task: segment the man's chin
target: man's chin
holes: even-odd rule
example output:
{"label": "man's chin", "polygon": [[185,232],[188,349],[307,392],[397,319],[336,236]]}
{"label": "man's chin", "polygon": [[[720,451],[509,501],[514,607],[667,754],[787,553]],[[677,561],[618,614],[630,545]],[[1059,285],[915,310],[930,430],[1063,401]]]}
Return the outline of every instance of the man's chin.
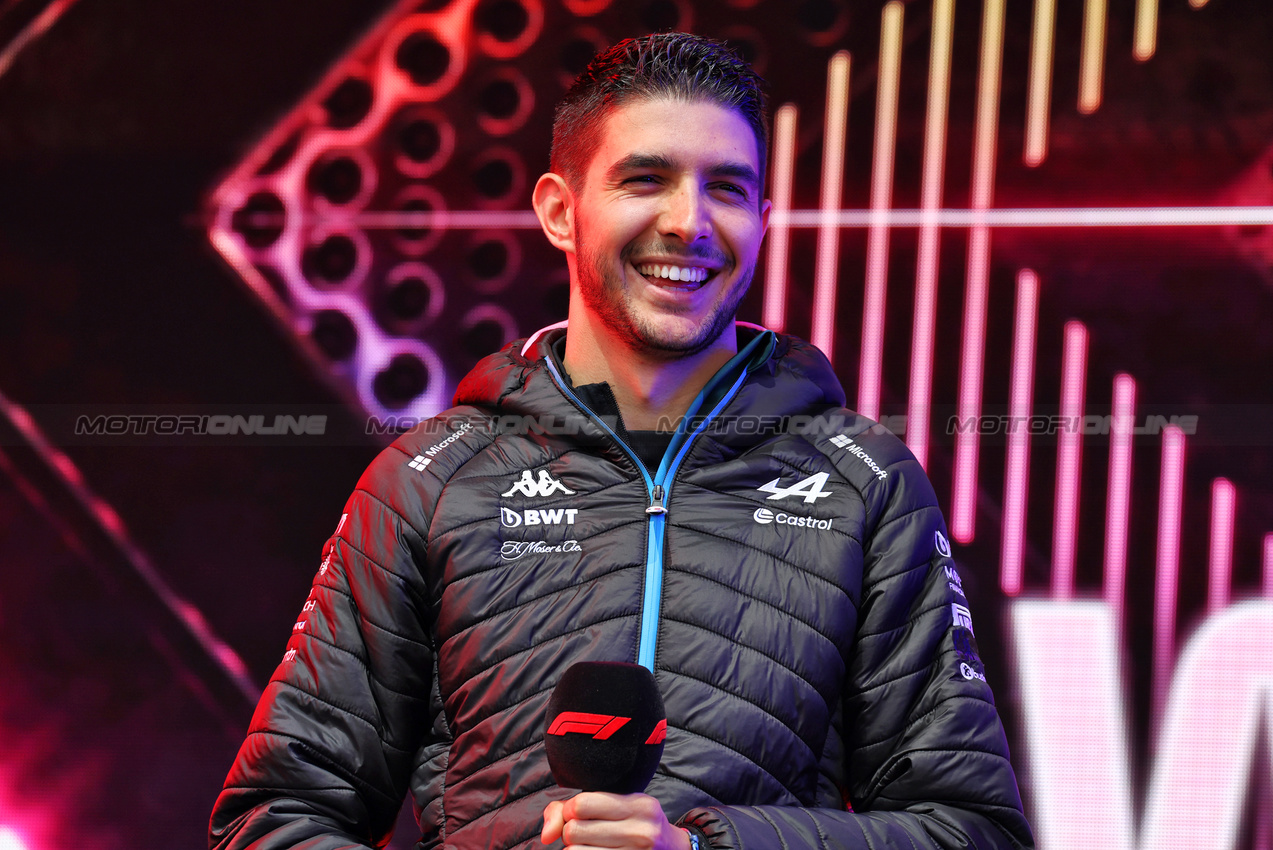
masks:
{"label": "man's chin", "polygon": [[686,328],[668,327],[659,327],[648,325],[635,328],[634,341],[642,350],[650,355],[667,360],[674,360],[693,356],[713,347],[719,342],[725,330],[733,326],[732,318],[726,321],[715,320],[705,332],[702,325],[696,324]]}

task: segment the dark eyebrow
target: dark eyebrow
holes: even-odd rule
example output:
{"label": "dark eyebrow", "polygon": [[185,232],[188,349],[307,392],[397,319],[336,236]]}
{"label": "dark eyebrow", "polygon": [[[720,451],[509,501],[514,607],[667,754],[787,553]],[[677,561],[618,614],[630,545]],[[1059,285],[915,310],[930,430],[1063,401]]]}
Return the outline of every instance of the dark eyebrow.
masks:
{"label": "dark eyebrow", "polygon": [[[659,154],[632,153],[614,163],[607,171],[607,179],[612,181],[629,172],[643,170],[675,170],[676,164],[671,158]],[[713,177],[731,178],[758,186],[761,180],[755,169],[746,163],[725,161],[714,165],[707,169],[708,174]]]}
{"label": "dark eyebrow", "polygon": [[628,172],[642,170],[670,170],[674,168],[674,164],[671,159],[663,155],[653,154],[631,153],[615,163],[607,170],[607,180],[614,180]]}
{"label": "dark eyebrow", "polygon": [[746,163],[725,162],[716,165],[708,170],[711,176],[731,178],[754,185],[759,187],[760,179],[755,169]]}

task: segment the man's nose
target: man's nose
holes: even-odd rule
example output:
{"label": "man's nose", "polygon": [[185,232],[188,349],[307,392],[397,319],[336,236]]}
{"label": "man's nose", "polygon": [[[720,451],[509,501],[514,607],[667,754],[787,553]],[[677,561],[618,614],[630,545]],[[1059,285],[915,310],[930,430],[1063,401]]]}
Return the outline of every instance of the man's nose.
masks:
{"label": "man's nose", "polygon": [[703,188],[686,181],[678,185],[669,195],[660,228],[663,235],[675,236],[687,243],[712,236],[712,226],[708,201]]}

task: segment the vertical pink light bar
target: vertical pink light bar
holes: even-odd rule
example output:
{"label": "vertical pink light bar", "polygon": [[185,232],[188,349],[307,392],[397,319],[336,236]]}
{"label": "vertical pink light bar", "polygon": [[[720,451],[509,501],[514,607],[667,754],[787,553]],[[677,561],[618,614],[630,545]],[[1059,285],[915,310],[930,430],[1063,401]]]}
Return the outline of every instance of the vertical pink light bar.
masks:
{"label": "vertical pink light bar", "polygon": [[1134,27],[1134,40],[1133,57],[1138,61],[1144,62],[1152,57],[1156,49],[1156,45],[1158,10],[1158,0],[1137,0]]}
{"label": "vertical pink light bar", "polygon": [[[987,0],[984,6],[975,124],[971,198],[974,215],[979,221],[970,228],[961,357],[958,420],[965,425],[981,415],[986,315],[987,311],[990,231],[984,222],[984,214],[992,202],[997,135],[1004,28],[1004,0]],[[975,535],[976,499],[978,480],[979,442],[978,429],[964,427],[956,430],[952,498],[952,535],[962,543],[969,543]]]}
{"label": "vertical pink light bar", "polygon": [[1035,0],[1034,20],[1031,44],[1031,54],[1027,94],[1027,117],[1024,152],[1024,163],[1029,166],[1038,166],[1046,158],[1049,121],[1051,78],[1055,22],[1056,0]]}
{"label": "vertical pink light bar", "polygon": [[1052,596],[1058,599],[1071,599],[1074,591],[1074,574],[1082,464],[1082,437],[1087,349],[1087,331],[1080,321],[1066,322],[1064,332],[1060,413],[1063,424],[1058,440],[1052,560]]}
{"label": "vertical pink light bar", "polygon": [[787,277],[790,231],[789,217],[791,205],[794,174],[795,140],[798,113],[796,105],[789,103],[779,108],[774,117],[773,134],[772,181],[772,203],[765,273],[765,284],[762,322],[765,327],[779,331],[785,330],[787,291]]}
{"label": "vertical pink light bar", "polygon": [[907,422],[907,444],[921,465],[926,467],[931,420],[931,389],[937,300],[939,228],[938,217],[942,201],[953,28],[954,0],[934,0],[921,185],[921,215],[916,280]]}
{"label": "vertical pink light bar", "polygon": [[1152,686],[1153,716],[1160,717],[1164,697],[1167,691],[1175,648],[1177,603],[1184,479],[1185,447],[1184,434],[1178,426],[1168,425],[1163,432],[1155,588],[1153,651],[1153,679]]}
{"label": "vertical pink light bar", "polygon": [[1263,540],[1263,551],[1262,574],[1263,594],[1266,598],[1273,599],[1273,533],[1268,533]]}
{"label": "vertical pink light bar", "polygon": [[882,19],[871,189],[862,336],[857,411],[872,419],[879,419],[882,378],[883,340],[887,286],[889,227],[886,220],[891,206],[896,134],[904,4],[898,0],[893,0],[883,8]]}
{"label": "vertical pink light bar", "polygon": [[1030,439],[1028,427],[1024,427],[1030,415],[1032,404],[1038,293],[1039,283],[1036,274],[1030,270],[1020,270],[1017,280],[1017,298],[1014,327],[1012,370],[1009,405],[1009,423],[1006,459],[1003,521],[1002,525],[1001,588],[1007,596],[1017,596],[1022,588],[1023,561],[1030,452]]}
{"label": "vertical pink light bar", "polygon": [[1125,620],[1125,604],[1126,566],[1129,526],[1132,473],[1132,456],[1136,387],[1134,379],[1129,374],[1121,373],[1114,377],[1106,520],[1106,531],[1104,555],[1104,599],[1114,613],[1120,626]]}
{"label": "vertical pink light bar", "polygon": [[1107,0],[1086,0],[1084,11],[1082,45],[1081,49],[1078,109],[1082,114],[1092,114],[1099,108],[1102,97],[1104,58],[1107,22]]}
{"label": "vertical pink light bar", "polygon": [[1223,478],[1216,478],[1212,484],[1212,497],[1210,531],[1207,609],[1209,613],[1215,613],[1228,606],[1231,594],[1233,543],[1236,505],[1235,488],[1231,482]]}
{"label": "vertical pink light bar", "polygon": [[845,171],[844,162],[849,92],[848,88],[850,57],[846,51],[839,51],[829,61],[820,206],[821,214],[816,254],[811,342],[820,349],[834,362],[834,340],[838,275],[838,253],[840,230],[838,222]]}

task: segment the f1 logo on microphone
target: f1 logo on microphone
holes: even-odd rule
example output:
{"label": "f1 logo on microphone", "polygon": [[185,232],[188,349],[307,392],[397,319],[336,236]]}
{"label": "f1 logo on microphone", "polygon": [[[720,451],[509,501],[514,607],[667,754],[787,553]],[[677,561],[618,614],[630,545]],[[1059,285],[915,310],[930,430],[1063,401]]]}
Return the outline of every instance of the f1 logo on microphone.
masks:
{"label": "f1 logo on microphone", "polygon": [[[631,718],[609,715],[569,711],[558,714],[547,730],[548,735],[564,735],[570,733],[589,733],[595,740],[606,740],[631,720]],[[664,743],[667,735],[667,719],[661,719],[655,726],[644,743],[649,746]]]}
{"label": "f1 logo on microphone", "polygon": [[606,740],[632,719],[627,717],[570,711],[560,712],[546,731],[549,735],[564,735],[570,733],[590,733],[595,740]]}

